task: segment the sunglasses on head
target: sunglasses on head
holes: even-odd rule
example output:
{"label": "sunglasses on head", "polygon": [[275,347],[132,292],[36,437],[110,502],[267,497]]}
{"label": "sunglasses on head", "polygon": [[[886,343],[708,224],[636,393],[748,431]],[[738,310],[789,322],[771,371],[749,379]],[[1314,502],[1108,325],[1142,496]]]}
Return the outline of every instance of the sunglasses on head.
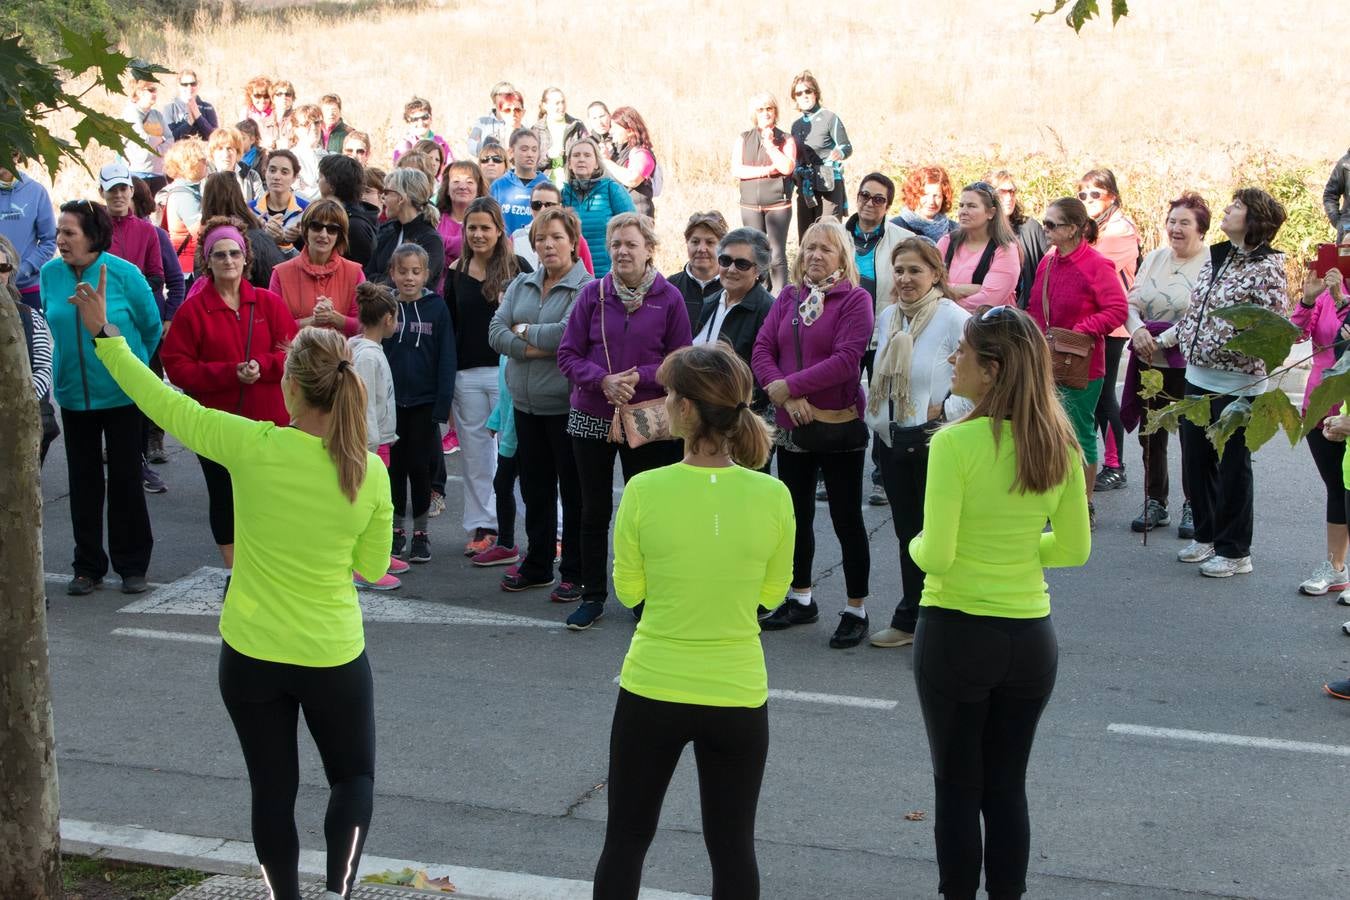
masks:
{"label": "sunglasses on head", "polygon": [[735,258],[727,254],[722,254],[718,256],[717,261],[720,267],[726,269],[734,268],[739,271],[745,272],[753,268],[755,264],[753,260],[742,258]]}
{"label": "sunglasses on head", "polygon": [[479,161],[480,165],[485,164],[504,164],[505,160],[504,157],[497,155],[491,155],[489,156],[480,157]]}
{"label": "sunglasses on head", "polygon": [[1105,192],[1097,189],[1081,191],[1076,195],[1080,201],[1085,201],[1090,198],[1095,200],[1100,199],[1105,195]]}
{"label": "sunglasses on head", "polygon": [[986,194],[992,198],[995,194],[994,188],[986,182],[982,181],[978,181],[964,187],[962,191],[972,191]]}
{"label": "sunglasses on head", "polygon": [[551,201],[533,200],[529,202],[531,210],[537,212],[547,208],[562,206],[561,203],[557,201]]}
{"label": "sunglasses on head", "polygon": [[889,206],[890,202],[889,198],[883,193],[872,193],[868,191],[860,189],[858,193],[858,198],[860,205],[872,205],[884,207]]}
{"label": "sunglasses on head", "polygon": [[308,229],[312,231],[322,231],[335,236],[340,234],[342,230],[341,226],[336,223],[321,223],[315,222],[309,224]]}
{"label": "sunglasses on head", "polygon": [[1015,315],[1015,307],[1004,305],[989,307],[979,318],[980,323],[990,323],[1002,320],[1011,320]]}

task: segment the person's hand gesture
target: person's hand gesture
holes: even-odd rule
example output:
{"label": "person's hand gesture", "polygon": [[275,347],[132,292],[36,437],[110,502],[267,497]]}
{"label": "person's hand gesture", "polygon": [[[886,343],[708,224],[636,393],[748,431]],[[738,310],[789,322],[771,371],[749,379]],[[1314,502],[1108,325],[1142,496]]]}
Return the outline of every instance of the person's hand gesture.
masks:
{"label": "person's hand gesture", "polygon": [[281,243],[293,244],[299,239],[300,233],[300,226],[296,224],[281,230]]}
{"label": "person's hand gesture", "polygon": [[1330,441],[1343,442],[1350,433],[1350,416],[1342,415],[1334,415],[1326,418],[1323,423],[1322,428],[1325,437]]}
{"label": "person's hand gesture", "polygon": [[638,375],[635,368],[631,368],[623,372],[606,375],[602,380],[602,391],[609,402],[615,406],[619,406],[629,401],[634,396]]}
{"label": "person's hand gesture", "polygon": [[790,391],[786,383],[785,379],[778,379],[765,387],[766,392],[773,403],[777,406],[783,407],[790,398]]}
{"label": "person's hand gesture", "polygon": [[97,335],[107,323],[106,296],[107,266],[100,266],[96,286],[82,281],[76,284],[75,294],[68,299],[78,310],[85,329],[92,335]]}
{"label": "person's hand gesture", "polygon": [[256,383],[260,377],[260,368],[259,363],[255,360],[250,360],[247,362],[238,364],[236,370],[238,379],[242,384],[249,385]]}
{"label": "person's hand gesture", "polygon": [[1333,268],[1328,271],[1323,280],[1326,288],[1338,305],[1342,304],[1345,300],[1343,288],[1343,277],[1341,272],[1337,269]]}

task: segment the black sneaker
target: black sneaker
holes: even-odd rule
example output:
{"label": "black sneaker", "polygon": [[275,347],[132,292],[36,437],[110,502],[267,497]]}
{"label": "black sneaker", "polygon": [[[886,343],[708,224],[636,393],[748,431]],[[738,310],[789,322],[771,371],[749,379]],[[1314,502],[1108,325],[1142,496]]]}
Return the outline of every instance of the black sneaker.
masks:
{"label": "black sneaker", "polygon": [[392,557],[404,558],[407,541],[406,533],[404,529],[400,528],[395,528],[393,532],[391,552]]}
{"label": "black sneaker", "polygon": [[66,591],[67,594],[73,596],[85,596],[90,594],[102,585],[102,578],[93,578],[82,575],[75,575],[68,584]]}
{"label": "black sneaker", "polygon": [[1193,540],[1195,535],[1193,513],[1190,501],[1184,502],[1177,533],[1179,538],[1184,539]]}
{"label": "black sneaker", "polygon": [[880,488],[874,488],[867,498],[867,503],[872,506],[885,506],[889,505],[889,501],[884,491]]}
{"label": "black sneaker", "polygon": [[121,592],[124,594],[139,594],[148,591],[148,582],[144,575],[131,575],[122,577]]}
{"label": "black sneaker", "polygon": [[866,616],[859,616],[845,611],[840,613],[840,621],[835,632],[828,643],[830,647],[836,649],[844,649],[857,646],[868,633],[869,622]]}
{"label": "black sneaker", "polygon": [[558,603],[568,603],[575,602],[581,599],[583,590],[581,584],[565,581],[561,581],[556,589],[551,592],[549,598],[551,602]]}
{"label": "black sneaker", "polygon": [[551,578],[544,580],[535,580],[523,575],[518,569],[508,570],[501,580],[500,585],[502,591],[509,592],[520,592],[531,589],[549,587],[553,585],[555,579]]}
{"label": "black sneaker", "polygon": [[426,532],[418,531],[413,534],[408,562],[413,563],[428,563],[431,559],[429,536]]}
{"label": "black sneaker", "polygon": [[1336,699],[1345,700],[1350,700],[1350,679],[1348,679],[1324,684],[1324,691],[1330,696]]}
{"label": "black sneaker", "polygon": [[1108,491],[1122,488],[1126,486],[1127,480],[1124,467],[1103,467],[1096,476],[1094,484],[1095,491]]}
{"label": "black sneaker", "polygon": [[1139,533],[1146,532],[1158,527],[1164,527],[1170,524],[1170,515],[1166,506],[1158,500],[1150,498],[1146,503],[1140,516],[1134,519],[1131,524],[1132,531]]}
{"label": "black sneaker", "polygon": [[567,630],[578,631],[586,630],[602,617],[604,612],[604,602],[600,600],[588,600],[583,602],[566,619]]}
{"label": "black sneaker", "polygon": [[806,606],[789,597],[779,607],[766,617],[760,620],[761,630],[779,630],[798,625],[809,624],[817,621],[819,613],[818,607],[814,599]]}

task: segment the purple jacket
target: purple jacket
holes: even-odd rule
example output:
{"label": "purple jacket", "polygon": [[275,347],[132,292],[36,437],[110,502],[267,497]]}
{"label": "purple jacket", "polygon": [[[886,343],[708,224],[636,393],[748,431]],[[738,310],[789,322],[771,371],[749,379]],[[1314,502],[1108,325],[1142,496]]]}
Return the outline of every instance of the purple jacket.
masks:
{"label": "purple jacket", "polygon": [[[792,397],[805,397],[816,409],[839,410],[855,407],[860,417],[864,414],[866,399],[861,383],[861,359],[873,331],[873,302],[866,289],[841,280],[826,293],[823,313],[810,327],[798,325],[802,352],[802,365],[798,367],[793,330],[802,289],[797,285],[788,285],[779,295],[758,334],[752,355],[752,368],[757,382],[766,387],[774,381],[785,379]],[[776,422],[782,429],[791,429],[792,423],[781,407],[776,413]]]}
{"label": "purple jacket", "polygon": [[[664,390],[655,379],[657,368],[669,353],[691,343],[691,329],[682,294],[658,273],[639,310],[629,316],[614,291],[612,274],[582,287],[572,310],[557,353],[559,369],[572,385],[570,400],[572,408],[602,419],[609,419],[615,410],[601,392],[601,382],[605,375],[636,367],[640,379],[631,403],[639,403],[663,396]],[[603,288],[605,298],[603,314],[604,335],[602,340],[599,296]],[[609,365],[606,360],[605,338],[609,349]]]}

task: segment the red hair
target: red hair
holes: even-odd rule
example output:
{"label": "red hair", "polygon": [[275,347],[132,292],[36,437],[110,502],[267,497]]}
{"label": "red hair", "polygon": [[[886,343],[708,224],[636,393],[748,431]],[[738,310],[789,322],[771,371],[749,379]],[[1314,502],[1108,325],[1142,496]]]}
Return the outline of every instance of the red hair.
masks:
{"label": "red hair", "polygon": [[906,179],[902,188],[902,196],[905,206],[912,210],[917,209],[919,198],[924,194],[926,186],[937,183],[941,188],[941,202],[938,213],[946,213],[950,209],[953,196],[953,190],[950,178],[945,168],[938,166],[923,166],[911,170]]}

